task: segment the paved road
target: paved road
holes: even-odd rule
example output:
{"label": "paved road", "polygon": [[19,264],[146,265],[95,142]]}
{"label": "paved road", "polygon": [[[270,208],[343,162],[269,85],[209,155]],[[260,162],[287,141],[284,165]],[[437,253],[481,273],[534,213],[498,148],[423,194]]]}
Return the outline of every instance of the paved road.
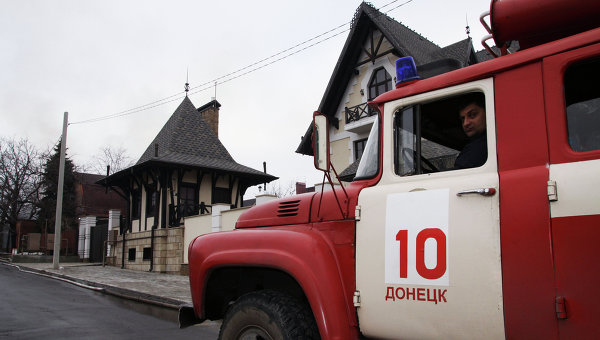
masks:
{"label": "paved road", "polygon": [[201,324],[180,330],[174,321],[166,321],[175,318],[175,313],[145,305],[122,300],[60,281],[36,275],[22,272],[12,266],[0,265],[0,338],[21,339],[189,339],[216,339],[218,334],[218,324]]}

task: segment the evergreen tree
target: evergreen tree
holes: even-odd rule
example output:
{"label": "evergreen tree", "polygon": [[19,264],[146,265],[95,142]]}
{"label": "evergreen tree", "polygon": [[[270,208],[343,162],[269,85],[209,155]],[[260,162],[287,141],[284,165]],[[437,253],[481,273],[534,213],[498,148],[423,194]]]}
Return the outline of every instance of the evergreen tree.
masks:
{"label": "evergreen tree", "polygon": [[[60,159],[61,142],[60,141],[45,163],[42,178],[42,186],[39,217],[38,222],[41,226],[47,226],[48,232],[53,232],[55,223]],[[65,155],[64,185],[63,190],[62,217],[62,222],[63,230],[68,230],[76,225],[76,207],[75,182],[74,163]]]}

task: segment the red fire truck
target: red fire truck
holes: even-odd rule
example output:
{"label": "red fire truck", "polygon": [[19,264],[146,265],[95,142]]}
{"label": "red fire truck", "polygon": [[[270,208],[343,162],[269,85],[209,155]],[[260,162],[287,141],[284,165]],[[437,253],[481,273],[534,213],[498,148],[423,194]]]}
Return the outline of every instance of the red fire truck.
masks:
{"label": "red fire truck", "polygon": [[[497,58],[420,81],[409,59],[399,61],[396,89],[382,95],[369,104],[378,112],[354,181],[345,187],[286,198],[258,205],[241,214],[234,231],[199,236],[189,247],[190,282],[195,314],[198,319],[223,319],[220,339],[356,339],[360,338],[415,339],[600,339],[600,261],[597,256],[600,246],[600,2],[584,0],[492,0],[489,31],[501,51]],[[475,96],[485,117],[479,150],[482,163],[458,169],[455,161],[473,140],[467,136],[460,103]],[[315,164],[331,182],[327,117],[315,113],[313,125]],[[511,54],[504,48],[509,41],[520,43],[520,51]]]}

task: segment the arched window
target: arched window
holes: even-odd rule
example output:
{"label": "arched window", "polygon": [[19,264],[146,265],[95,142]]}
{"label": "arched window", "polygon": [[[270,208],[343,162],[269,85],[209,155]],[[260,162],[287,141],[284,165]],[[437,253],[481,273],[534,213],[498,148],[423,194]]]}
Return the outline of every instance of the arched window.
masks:
{"label": "arched window", "polygon": [[369,82],[369,93],[368,100],[371,100],[384,93],[392,89],[392,79],[383,66],[373,71],[371,78]]}

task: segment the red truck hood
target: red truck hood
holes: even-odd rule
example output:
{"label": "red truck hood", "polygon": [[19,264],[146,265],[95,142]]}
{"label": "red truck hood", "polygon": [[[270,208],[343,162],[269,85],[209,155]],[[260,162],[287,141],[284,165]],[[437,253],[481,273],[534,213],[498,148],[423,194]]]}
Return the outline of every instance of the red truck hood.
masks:
{"label": "red truck hood", "polygon": [[246,228],[272,226],[277,226],[295,224],[301,224],[308,223],[310,219],[310,213],[311,203],[315,193],[309,193],[288,197],[259,204],[241,214],[236,224],[236,228]]}
{"label": "red truck hood", "polygon": [[236,224],[236,229],[246,228],[276,226],[304,224],[317,221],[321,222],[355,218],[354,214],[359,192],[374,181],[358,181],[350,184],[344,191],[340,189],[336,189],[336,194],[331,190],[321,193],[308,193],[267,202],[255,206],[241,214]]}

